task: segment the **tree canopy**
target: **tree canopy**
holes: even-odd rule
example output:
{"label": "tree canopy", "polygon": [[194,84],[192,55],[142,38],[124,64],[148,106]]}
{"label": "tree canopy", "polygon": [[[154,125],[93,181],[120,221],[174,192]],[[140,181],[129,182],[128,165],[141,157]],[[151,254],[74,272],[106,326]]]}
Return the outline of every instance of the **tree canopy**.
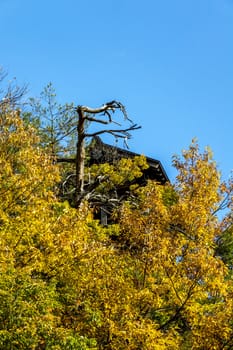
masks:
{"label": "tree canopy", "polygon": [[[76,208],[59,196],[59,185],[62,174],[62,166],[54,161],[54,156],[42,142],[36,125],[29,120],[17,109],[6,103],[0,105],[0,335],[0,349],[46,349],[50,350],[91,349],[139,349],[157,350],[233,349],[233,325],[232,236],[232,183],[222,182],[220,174],[209,150],[201,151],[196,140],[179,156],[174,157],[173,164],[177,170],[177,177],[174,184],[168,183],[163,185],[149,180],[145,187],[132,186],[133,196],[129,196],[115,208],[113,224],[103,227],[96,218],[87,200],[83,200],[82,205]],[[95,165],[87,171],[104,178],[95,192],[100,198],[124,181],[139,176],[142,169],[146,166],[144,157],[120,160],[120,168],[110,164]],[[220,217],[219,210],[226,207],[228,211]]]}

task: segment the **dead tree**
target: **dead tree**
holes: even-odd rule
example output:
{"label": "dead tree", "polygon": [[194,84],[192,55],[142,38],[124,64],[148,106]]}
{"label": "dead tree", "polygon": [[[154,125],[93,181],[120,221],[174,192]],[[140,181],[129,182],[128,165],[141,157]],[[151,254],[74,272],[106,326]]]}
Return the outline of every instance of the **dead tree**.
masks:
{"label": "dead tree", "polygon": [[[127,147],[127,141],[131,136],[130,132],[137,129],[142,127],[134,124],[127,114],[124,106],[120,102],[116,101],[112,101],[105,104],[98,108],[92,108],[85,106],[77,106],[78,120],[77,130],[78,138],[76,152],[76,157],[75,161],[76,169],[75,180],[76,184],[75,201],[75,206],[79,207],[84,198],[89,194],[84,189],[84,182],[85,176],[84,172],[85,160],[85,139],[91,137],[103,134],[110,134],[116,138],[122,138]],[[107,126],[102,129],[95,132],[91,133],[86,132],[85,127],[87,122],[101,124]],[[113,114],[118,110],[123,116],[125,122],[129,122],[129,127],[123,128],[121,123],[117,122],[113,119]],[[115,128],[110,128],[114,124],[118,126]]]}

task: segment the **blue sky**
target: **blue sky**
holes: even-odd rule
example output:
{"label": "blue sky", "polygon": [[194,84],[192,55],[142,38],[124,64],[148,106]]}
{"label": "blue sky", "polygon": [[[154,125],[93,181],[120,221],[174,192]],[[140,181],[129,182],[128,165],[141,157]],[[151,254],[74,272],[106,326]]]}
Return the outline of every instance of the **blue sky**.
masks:
{"label": "blue sky", "polygon": [[171,156],[188,147],[193,137],[197,137],[201,146],[210,146],[224,178],[228,177],[233,167],[232,152],[233,140],[232,136],[233,122],[233,0],[227,0],[84,0],[42,0],[38,1],[26,0],[0,0],[0,65],[9,73],[8,78],[16,77],[19,84],[28,83],[30,95],[37,96],[46,84],[51,81],[56,89],[59,101],[88,105],[94,107],[113,99],[121,101],[126,107],[131,118],[137,123],[142,125],[142,129],[133,133],[133,137],[129,144],[132,151],[145,154],[161,161],[172,180],[176,174],[171,165]]}

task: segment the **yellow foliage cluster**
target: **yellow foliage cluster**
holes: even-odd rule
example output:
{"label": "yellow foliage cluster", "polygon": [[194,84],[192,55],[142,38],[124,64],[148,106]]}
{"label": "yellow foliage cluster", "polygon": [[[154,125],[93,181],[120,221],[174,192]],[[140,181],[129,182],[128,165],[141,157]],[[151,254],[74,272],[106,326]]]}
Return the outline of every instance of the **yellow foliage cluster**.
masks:
{"label": "yellow foliage cluster", "polygon": [[[118,221],[113,225],[102,227],[93,217],[88,205],[84,203],[78,210],[70,207],[67,202],[60,202],[56,195],[56,187],[59,180],[59,172],[57,167],[38,145],[38,140],[32,128],[24,125],[19,114],[7,110],[0,113],[0,216],[0,349],[74,349],[145,350],[231,349],[233,345],[232,310],[232,279],[228,267],[216,253],[216,245],[223,226],[216,214],[224,193],[230,189],[220,184],[220,176],[208,151],[200,155],[197,144],[193,143],[188,151],[184,152],[182,159],[174,158],[174,164],[178,171],[177,184],[162,186],[153,182],[137,190],[137,202],[125,202],[119,210]],[[135,160],[121,160],[119,173],[113,166],[107,164],[89,169],[95,174],[108,174],[108,180],[102,190],[107,190],[132,176],[137,177],[145,165],[145,159],[139,157]]]}
{"label": "yellow foliage cluster", "polygon": [[106,192],[113,189],[117,186],[121,186],[128,182],[128,183],[133,182],[134,179],[139,178],[143,175],[143,170],[147,169],[148,165],[144,156],[137,156],[133,159],[129,159],[121,158],[117,163],[113,164],[106,163],[102,164],[94,164],[88,171],[87,176],[91,176],[93,178],[101,177],[102,179],[101,185],[98,188],[98,192],[103,193],[101,192]]}

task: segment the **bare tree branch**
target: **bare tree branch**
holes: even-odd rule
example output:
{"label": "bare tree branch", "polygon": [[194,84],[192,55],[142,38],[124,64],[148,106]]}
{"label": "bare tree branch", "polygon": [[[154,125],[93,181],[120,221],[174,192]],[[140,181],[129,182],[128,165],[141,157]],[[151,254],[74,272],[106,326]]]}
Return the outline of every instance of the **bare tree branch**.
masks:
{"label": "bare tree branch", "polygon": [[100,107],[96,108],[92,108],[85,106],[79,106],[78,105],[77,110],[81,108],[84,113],[93,114],[97,114],[101,113],[108,112],[107,114],[110,116],[109,112],[107,111],[115,112],[115,110],[119,109],[123,114],[125,118],[131,122],[132,122],[129,118],[126,111],[125,107],[119,102],[114,100],[106,103]]}
{"label": "bare tree branch", "polygon": [[108,123],[109,125],[109,121],[104,120],[91,117],[87,116],[86,115],[85,119],[91,122],[95,122],[107,125]]}
{"label": "bare tree branch", "polygon": [[[15,108],[17,105],[22,104],[21,100],[24,95],[25,95],[27,91],[27,87],[28,86],[24,85],[20,88],[17,84],[16,79],[12,79],[12,81],[8,84],[9,85],[5,88],[0,89],[0,108],[4,108],[8,106],[11,108]],[[3,70],[0,66],[0,83],[2,83],[7,76],[7,73],[3,71]]]}
{"label": "bare tree branch", "polygon": [[107,129],[98,131],[93,133],[87,134],[85,134],[85,137],[92,137],[106,133],[112,134],[114,136],[121,138],[125,138],[125,137],[129,138],[131,137],[130,133],[127,132],[130,131],[136,130],[141,128],[141,126],[138,126],[136,123],[129,128],[125,129]]}

